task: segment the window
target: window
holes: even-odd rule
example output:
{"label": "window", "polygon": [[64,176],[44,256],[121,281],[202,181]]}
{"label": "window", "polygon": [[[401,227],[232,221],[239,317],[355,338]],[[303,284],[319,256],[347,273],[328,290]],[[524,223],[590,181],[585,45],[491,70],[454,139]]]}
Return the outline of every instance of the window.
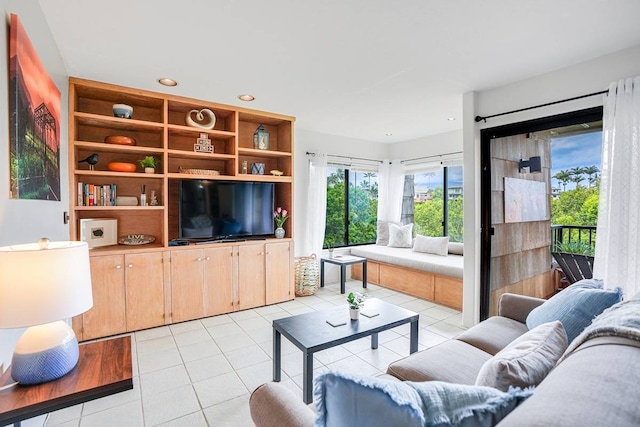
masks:
{"label": "window", "polygon": [[328,166],[327,171],[327,204],[324,248],[331,247],[349,246],[370,243],[374,243],[376,239],[378,188],[377,175],[376,171],[358,170],[352,170]]}
{"label": "window", "polygon": [[415,173],[406,175],[402,211],[402,220],[405,224],[414,223],[414,233],[429,236],[449,236],[450,240],[456,242],[463,242],[463,166],[444,166],[437,169],[423,170],[412,168]]}

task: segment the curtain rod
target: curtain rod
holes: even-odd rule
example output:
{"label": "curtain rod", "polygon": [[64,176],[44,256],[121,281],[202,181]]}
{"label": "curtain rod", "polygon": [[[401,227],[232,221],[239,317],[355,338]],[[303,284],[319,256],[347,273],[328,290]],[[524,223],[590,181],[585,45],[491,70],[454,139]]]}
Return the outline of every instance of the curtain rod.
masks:
{"label": "curtain rod", "polygon": [[607,89],[603,91],[601,91],[583,95],[565,99],[552,102],[529,107],[511,111],[501,113],[487,116],[481,116],[479,115],[475,117],[475,122],[485,121],[488,119],[510,114],[526,111],[533,109],[549,106],[557,104],[590,97],[609,93]]}
{"label": "curtain rod", "polygon": [[459,154],[463,154],[462,150],[457,152],[453,152],[435,155],[420,157],[402,160],[401,159],[400,163],[410,162],[418,160],[421,160],[433,158],[441,158],[445,156],[449,156]]}
{"label": "curtain rod", "polygon": [[[332,157],[343,158],[353,160],[357,160],[368,161],[372,162],[383,163],[383,161],[379,160],[363,158],[347,156],[337,155],[327,154],[327,156]],[[316,153],[312,152],[306,152],[306,155],[311,156],[316,156]]]}

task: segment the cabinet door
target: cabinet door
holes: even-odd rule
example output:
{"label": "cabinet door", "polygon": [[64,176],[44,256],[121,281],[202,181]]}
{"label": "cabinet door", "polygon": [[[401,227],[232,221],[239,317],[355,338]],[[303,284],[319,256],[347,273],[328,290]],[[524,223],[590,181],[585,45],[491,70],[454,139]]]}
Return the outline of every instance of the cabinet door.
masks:
{"label": "cabinet door", "polygon": [[265,305],[265,245],[262,244],[238,246],[238,251],[239,255],[238,260],[237,304],[236,309],[241,310]]}
{"label": "cabinet door", "polygon": [[179,322],[203,317],[203,270],[204,266],[202,250],[178,250],[171,252],[171,290],[172,312],[172,322]]}
{"label": "cabinet door", "polygon": [[164,321],[164,292],[162,252],[150,252],[152,253],[129,254],[125,255],[126,301],[126,319],[127,331],[133,331],[163,325]]}
{"label": "cabinet door", "polygon": [[118,334],[126,332],[125,301],[125,283],[124,260],[123,255],[112,255],[108,256],[98,256],[90,258],[93,298],[93,307],[83,314],[83,339],[86,340]]}
{"label": "cabinet door", "polygon": [[226,247],[213,248],[204,250],[204,316],[211,316],[219,314],[232,312],[234,304],[233,297],[233,269],[232,246]]}
{"label": "cabinet door", "polygon": [[293,299],[294,292],[293,288],[291,264],[291,254],[289,242],[279,242],[277,243],[269,243],[265,245],[266,253],[266,273],[265,277],[266,283],[266,304],[273,304]]}

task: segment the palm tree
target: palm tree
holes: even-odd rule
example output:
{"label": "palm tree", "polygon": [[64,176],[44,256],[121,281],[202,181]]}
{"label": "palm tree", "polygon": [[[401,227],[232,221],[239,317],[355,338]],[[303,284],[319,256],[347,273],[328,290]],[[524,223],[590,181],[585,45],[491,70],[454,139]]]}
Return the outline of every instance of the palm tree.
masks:
{"label": "palm tree", "polygon": [[597,175],[599,172],[599,168],[594,165],[593,166],[585,167],[584,169],[584,173],[588,175],[588,181],[590,185],[595,183],[596,182],[598,177]]}
{"label": "palm tree", "polygon": [[563,187],[563,191],[567,190],[566,189],[566,186],[569,181],[571,181],[571,174],[569,171],[565,170],[561,170],[552,177],[557,180],[561,183]]}
{"label": "palm tree", "polygon": [[584,181],[585,179],[582,175],[586,173],[585,170],[586,168],[578,166],[570,169],[569,172],[571,175],[571,180],[576,183],[576,187],[580,186],[580,182]]}

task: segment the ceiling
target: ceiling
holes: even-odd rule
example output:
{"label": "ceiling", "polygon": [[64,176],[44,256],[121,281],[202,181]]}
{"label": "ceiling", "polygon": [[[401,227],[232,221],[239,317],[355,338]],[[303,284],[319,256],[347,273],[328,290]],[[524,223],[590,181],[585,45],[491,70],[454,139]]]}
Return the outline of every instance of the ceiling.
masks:
{"label": "ceiling", "polygon": [[[486,90],[548,72],[640,44],[640,0],[399,0],[324,0],[38,0],[69,72],[73,76],[297,116],[297,128],[377,142],[392,143],[457,130],[462,128],[462,96],[465,92]],[[176,88],[161,87],[155,80],[167,76],[180,82]],[[249,93],[257,98],[249,104],[238,100],[237,95]]]}

